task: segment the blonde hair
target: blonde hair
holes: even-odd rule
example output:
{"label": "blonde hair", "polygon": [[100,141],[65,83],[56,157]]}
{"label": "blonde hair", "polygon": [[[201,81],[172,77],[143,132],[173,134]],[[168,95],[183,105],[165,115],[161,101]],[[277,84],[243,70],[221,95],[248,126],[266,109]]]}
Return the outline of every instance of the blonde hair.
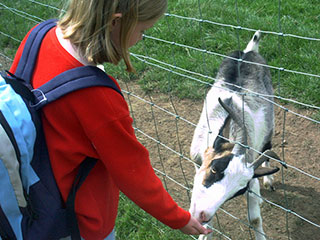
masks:
{"label": "blonde hair", "polygon": [[[58,25],[61,29],[65,38],[70,40],[73,45],[78,49],[80,54],[90,62],[96,64],[101,64],[105,62],[109,62],[117,65],[122,58],[127,66],[127,71],[131,72],[135,71],[130,60],[130,54],[128,50],[129,46],[129,38],[135,27],[138,22],[144,22],[158,19],[165,13],[167,6],[167,0],[69,0],[66,10],[61,16]],[[121,13],[120,45],[120,49],[117,49],[111,40],[110,33],[115,13]]]}

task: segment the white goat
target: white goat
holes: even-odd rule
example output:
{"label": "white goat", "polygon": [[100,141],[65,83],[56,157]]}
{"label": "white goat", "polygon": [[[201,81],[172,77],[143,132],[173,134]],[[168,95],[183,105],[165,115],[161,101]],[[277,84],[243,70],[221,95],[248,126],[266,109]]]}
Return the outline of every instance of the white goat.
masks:
{"label": "white goat", "polygon": [[[255,236],[257,240],[264,240],[265,236],[262,226],[262,220],[260,210],[260,187],[257,177],[264,176],[264,182],[265,186],[272,189],[272,174],[279,170],[278,168],[272,169],[268,167],[258,167],[262,164],[267,165],[268,156],[279,159],[277,155],[271,150],[271,141],[274,129],[274,113],[273,104],[253,94],[244,95],[246,88],[253,92],[268,96],[273,95],[270,72],[268,68],[261,65],[266,63],[262,56],[258,53],[259,42],[261,34],[257,31],[244,51],[235,51],[229,55],[234,59],[224,58],[217,75],[217,80],[207,94],[199,122],[195,130],[190,151],[191,158],[200,165],[200,168],[196,167],[196,171],[190,209],[190,213],[200,221],[207,224],[221,205],[228,200],[236,196],[244,193],[248,194],[249,213],[248,217],[250,224],[255,228]],[[200,236],[199,239],[211,239],[211,236]],[[254,150],[264,152],[261,156]],[[254,193],[247,193],[248,188]],[[259,64],[252,64],[246,62],[254,62]],[[267,97],[270,101],[273,97]]]}

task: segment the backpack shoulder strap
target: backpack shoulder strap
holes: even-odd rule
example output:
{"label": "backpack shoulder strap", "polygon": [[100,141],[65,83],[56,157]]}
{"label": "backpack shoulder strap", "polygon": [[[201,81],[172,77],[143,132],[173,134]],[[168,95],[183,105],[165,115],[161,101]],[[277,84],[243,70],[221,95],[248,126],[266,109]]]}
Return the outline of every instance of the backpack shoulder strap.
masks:
{"label": "backpack shoulder strap", "polygon": [[26,41],[21,58],[20,58],[15,74],[15,76],[21,79],[22,79],[28,83],[30,83],[32,77],[33,71],[36,61],[38,55],[38,51],[40,47],[42,41],[47,32],[56,25],[56,19],[51,19],[46,21],[45,21],[36,26],[30,33]]}
{"label": "backpack shoulder strap", "polygon": [[103,71],[97,67],[93,66],[83,66],[66,71],[58,75],[45,84],[36,89],[32,90],[36,98],[34,108],[38,109],[49,103],[54,101],[63,96],[71,92],[85,88],[96,86],[103,86],[111,88],[123,96],[120,90],[111,78]]}
{"label": "backpack shoulder strap", "polygon": [[[32,96],[26,99],[30,99],[35,100],[34,106],[38,109],[51,102],[71,92],[84,88],[95,86],[105,86],[113,89],[122,95],[121,91],[105,72],[98,68],[93,66],[84,66],[77,68],[71,69],[58,75],[45,84],[38,88],[32,90],[35,99]],[[14,77],[25,82],[27,85],[31,86],[31,81],[41,43],[47,32],[56,25],[57,19],[50,19],[39,24],[31,31],[27,39],[15,73]],[[16,90],[26,97],[26,93],[28,93],[21,84],[15,84],[19,86],[13,86],[15,90]],[[10,81],[11,86],[17,81]]]}

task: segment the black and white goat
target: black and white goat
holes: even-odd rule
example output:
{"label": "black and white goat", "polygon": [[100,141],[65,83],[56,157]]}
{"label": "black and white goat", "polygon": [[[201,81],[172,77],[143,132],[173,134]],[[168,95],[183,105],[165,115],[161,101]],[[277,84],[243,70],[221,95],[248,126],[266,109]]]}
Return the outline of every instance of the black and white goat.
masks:
{"label": "black and white goat", "polygon": [[[258,52],[259,42],[261,34],[257,31],[244,51],[236,51],[230,54],[230,58],[224,58],[217,75],[217,80],[207,94],[199,122],[195,130],[190,151],[192,159],[200,165],[196,170],[190,208],[191,214],[203,223],[209,222],[217,210],[223,203],[240,194],[248,194],[249,223],[254,227],[256,240],[265,240],[260,209],[260,187],[257,177],[264,176],[264,185],[272,189],[272,174],[279,170],[278,168],[272,169],[268,167],[268,157],[279,158],[271,149],[271,141],[274,129],[274,110],[271,102],[273,93],[270,73],[268,68],[264,66],[266,62]],[[200,236],[199,239],[209,239],[211,236]],[[260,156],[255,150],[265,153]],[[259,93],[265,97],[258,97]],[[248,188],[253,192],[247,192]],[[247,62],[259,63],[253,64]],[[248,89],[249,93],[245,94]]]}

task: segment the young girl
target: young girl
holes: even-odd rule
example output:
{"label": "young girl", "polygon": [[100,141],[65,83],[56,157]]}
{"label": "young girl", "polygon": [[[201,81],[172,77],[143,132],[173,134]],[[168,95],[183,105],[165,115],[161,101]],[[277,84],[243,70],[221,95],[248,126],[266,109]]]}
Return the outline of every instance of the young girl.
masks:
{"label": "young girl", "polygon": [[[209,233],[203,226],[186,211],[178,206],[166,191],[160,180],[155,174],[150,163],[148,151],[139,143],[135,136],[127,104],[121,95],[109,88],[103,87],[92,87],[73,92],[44,107],[42,119],[44,129],[53,171],[59,188],[65,202],[80,163],[88,156],[99,159],[97,163],[77,193],[75,207],[81,235],[85,240],[115,239],[114,230],[119,198],[119,191],[121,191],[139,206],[154,217],[165,224],[174,229],[180,229],[183,233],[196,235]],[[61,16],[56,27],[49,31],[42,42],[33,76],[33,87],[37,88],[55,76],[67,70],[85,65],[95,65],[107,62],[117,64],[123,58],[129,72],[134,71],[130,61],[128,49],[141,39],[144,31],[153,26],[166,10],[167,0],[70,0],[65,13]],[[25,39],[19,48],[10,71],[14,73],[22,53]],[[117,84],[116,79],[111,79]]]}

